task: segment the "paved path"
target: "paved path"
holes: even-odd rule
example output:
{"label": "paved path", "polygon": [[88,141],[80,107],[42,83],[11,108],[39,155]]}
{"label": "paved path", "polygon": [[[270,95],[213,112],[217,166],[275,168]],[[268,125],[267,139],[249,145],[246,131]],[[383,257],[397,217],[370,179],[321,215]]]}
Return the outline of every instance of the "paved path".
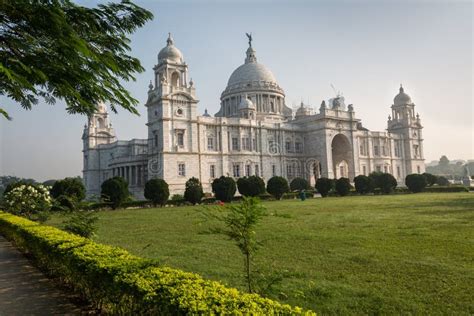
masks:
{"label": "paved path", "polygon": [[68,296],[55,287],[54,283],[46,277],[38,270],[32,266],[28,260],[9,242],[0,235],[0,316],[21,315],[80,315],[81,311],[78,307],[71,303]]}

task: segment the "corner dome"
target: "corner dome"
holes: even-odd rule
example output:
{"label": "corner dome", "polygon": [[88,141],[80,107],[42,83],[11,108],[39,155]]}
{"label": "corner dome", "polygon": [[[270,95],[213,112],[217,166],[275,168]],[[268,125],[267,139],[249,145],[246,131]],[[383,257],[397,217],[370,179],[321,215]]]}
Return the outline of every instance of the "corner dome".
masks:
{"label": "corner dome", "polygon": [[404,92],[402,85],[400,85],[399,94],[396,95],[394,99],[394,106],[401,105],[413,104],[413,103],[410,96]]}
{"label": "corner dome", "polygon": [[248,97],[246,94],[241,100],[240,104],[239,105],[239,110],[248,109],[255,109],[255,105],[253,103]]}
{"label": "corner dome", "polygon": [[161,50],[158,55],[158,62],[160,63],[166,60],[176,63],[182,63],[183,61],[183,56],[179,49],[174,46],[174,42],[172,38],[170,32],[167,41],[167,46],[166,46],[162,49]]}

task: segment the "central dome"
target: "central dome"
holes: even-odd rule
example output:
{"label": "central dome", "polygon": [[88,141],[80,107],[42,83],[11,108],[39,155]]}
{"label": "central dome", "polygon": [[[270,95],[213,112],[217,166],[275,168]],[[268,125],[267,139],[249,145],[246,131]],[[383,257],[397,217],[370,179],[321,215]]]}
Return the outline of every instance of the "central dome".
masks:
{"label": "central dome", "polygon": [[228,81],[228,86],[232,86],[237,85],[254,82],[254,81],[265,82],[276,83],[276,80],[272,72],[263,65],[256,62],[252,62],[250,63],[246,63],[238,67],[231,75]]}
{"label": "central dome", "polygon": [[275,78],[271,71],[266,67],[264,65],[257,62],[256,54],[255,50],[251,47],[249,47],[246,53],[247,57],[244,64],[235,69],[229,78],[227,86],[230,87],[241,85],[251,84],[255,82],[265,82],[275,84],[277,83]]}

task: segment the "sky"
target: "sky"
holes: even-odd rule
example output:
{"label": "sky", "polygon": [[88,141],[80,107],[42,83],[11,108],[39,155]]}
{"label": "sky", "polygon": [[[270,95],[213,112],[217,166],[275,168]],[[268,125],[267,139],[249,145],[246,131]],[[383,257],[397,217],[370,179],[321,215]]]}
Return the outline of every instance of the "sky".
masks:
{"label": "sky", "polygon": [[[344,95],[347,104],[353,104],[357,116],[368,129],[378,131],[385,131],[391,105],[401,83],[416,105],[423,126],[425,162],[439,159],[442,154],[451,159],[474,159],[473,50],[473,5],[471,1],[284,1],[197,1],[135,1],[155,14],[154,19],[131,36],[132,55],[139,58],[146,71],[137,75],[137,81],[123,84],[140,103],[138,109],[141,115],[136,117],[123,109],[110,117],[119,139],[145,138],[147,134],[145,104],[149,82],[153,77],[153,67],[157,62],[157,54],[166,44],[167,33],[171,32],[176,45],[182,52],[197,90],[199,112],[203,113],[206,108],[212,113],[219,111],[219,99],[233,70],[243,63],[247,46],[246,32],[253,33],[253,44],[259,61],[270,69],[285,92],[287,105],[291,107],[303,102],[318,108],[321,102],[335,96],[331,84]],[[82,132],[87,117],[67,114],[63,103],[59,102],[52,106],[42,102],[31,111],[24,110],[10,100],[2,96],[0,103],[13,117],[13,121],[0,120],[0,175],[12,175],[43,180],[82,175]],[[95,6],[96,1],[80,1],[80,5]]]}

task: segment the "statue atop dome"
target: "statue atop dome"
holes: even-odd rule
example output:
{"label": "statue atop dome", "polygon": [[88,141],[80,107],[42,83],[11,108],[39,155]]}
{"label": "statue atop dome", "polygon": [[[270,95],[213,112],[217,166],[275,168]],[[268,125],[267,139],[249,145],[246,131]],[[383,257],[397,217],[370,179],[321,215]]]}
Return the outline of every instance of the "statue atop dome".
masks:
{"label": "statue atop dome", "polygon": [[253,38],[252,37],[252,33],[246,33],[246,35],[248,38],[249,47],[252,47],[252,42]]}

